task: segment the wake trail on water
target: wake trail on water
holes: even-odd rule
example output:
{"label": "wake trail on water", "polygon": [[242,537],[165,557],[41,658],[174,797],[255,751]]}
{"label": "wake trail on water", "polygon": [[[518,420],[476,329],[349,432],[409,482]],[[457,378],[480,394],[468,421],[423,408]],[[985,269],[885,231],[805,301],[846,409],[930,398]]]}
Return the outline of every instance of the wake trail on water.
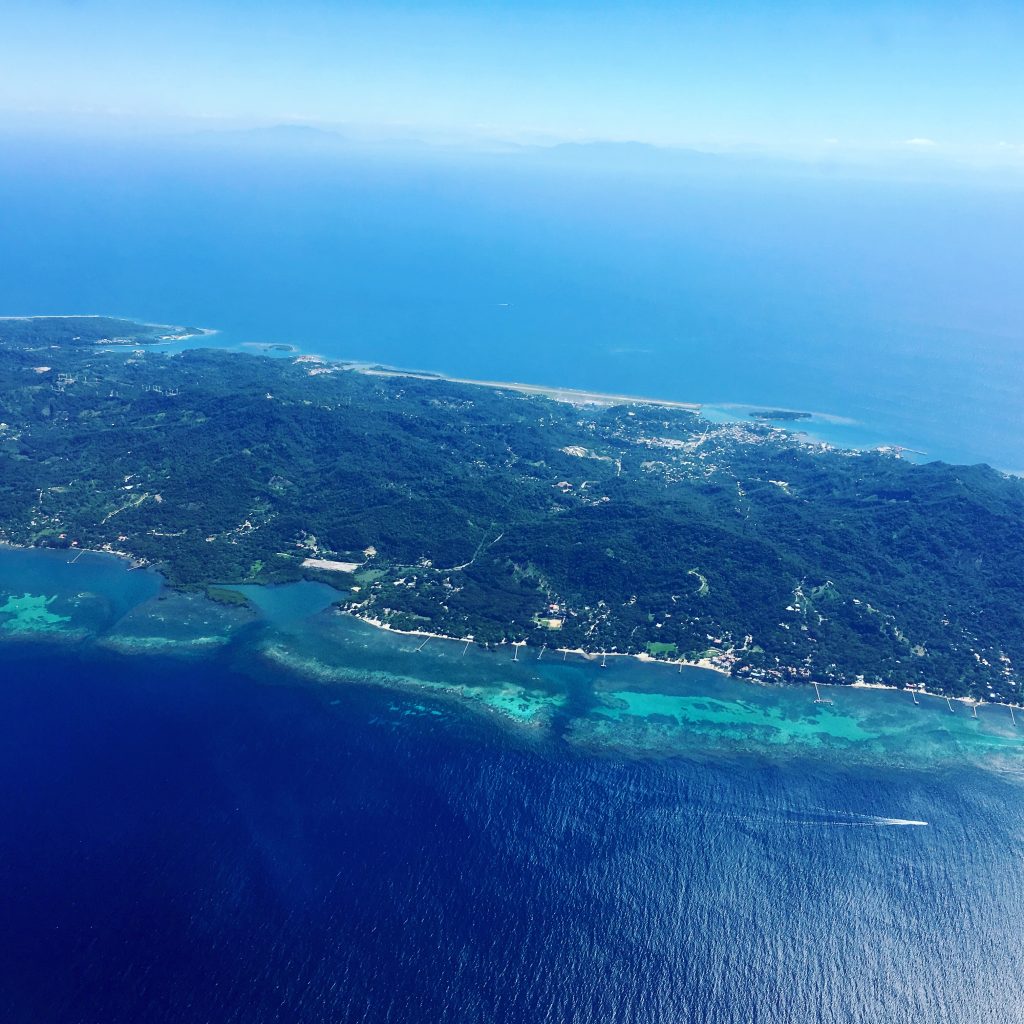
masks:
{"label": "wake trail on water", "polygon": [[792,820],[787,823],[794,825],[825,825],[859,827],[910,826],[928,826],[929,822],[921,820],[886,818],[879,817],[872,820],[861,820],[857,821],[847,820],[818,820],[814,819],[802,820]]}
{"label": "wake trail on water", "polygon": [[928,826],[930,822],[923,820],[899,818],[857,812],[837,811],[812,811],[785,813],[782,817],[760,816],[739,817],[738,820],[754,824],[779,824],[795,826],[881,827],[921,827]]}
{"label": "wake trail on water", "polygon": [[927,826],[929,822],[922,820],[891,817],[848,811],[828,811],[823,810],[814,812],[822,817],[813,816],[802,818],[790,819],[790,823],[805,825],[829,825],[875,827],[918,827]]}

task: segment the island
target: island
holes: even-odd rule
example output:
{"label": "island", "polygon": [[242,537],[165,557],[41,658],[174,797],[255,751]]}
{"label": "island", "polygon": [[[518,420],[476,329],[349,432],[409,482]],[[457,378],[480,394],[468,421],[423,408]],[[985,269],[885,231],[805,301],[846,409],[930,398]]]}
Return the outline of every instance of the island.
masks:
{"label": "island", "polygon": [[910,687],[985,700],[1018,701],[1024,645],[1024,482],[984,466],[912,465],[896,453],[836,449],[763,421],[711,424],[693,406],[524,385],[481,384],[309,356],[170,349],[158,343],[199,329],[160,327],[104,318],[0,318],[0,542],[113,551],[159,568],[172,586],[230,602],[232,585],[316,579],[337,589],[337,609],[380,626],[495,645],[516,644],[701,664],[761,683],[809,682]]}
{"label": "island", "polygon": [[807,420],[812,418],[812,414],[806,412],[791,410],[773,409],[775,410],[755,410],[748,413],[749,417],[760,420],[782,422]]}

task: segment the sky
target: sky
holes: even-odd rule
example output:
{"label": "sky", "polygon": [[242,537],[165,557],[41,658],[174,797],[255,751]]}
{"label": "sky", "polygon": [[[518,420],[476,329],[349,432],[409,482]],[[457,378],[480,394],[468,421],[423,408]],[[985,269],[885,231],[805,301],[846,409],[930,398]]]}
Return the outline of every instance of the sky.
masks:
{"label": "sky", "polygon": [[985,163],[1024,162],[1024,4],[964,0],[884,3],[694,2],[581,3],[574,0],[426,3],[227,0],[131,0],[0,0],[0,119],[35,123],[118,122],[146,130],[191,123],[242,125],[298,122],[332,126],[373,126],[396,133],[531,142],[634,140],[656,144],[799,154],[832,148],[885,158],[902,152]]}

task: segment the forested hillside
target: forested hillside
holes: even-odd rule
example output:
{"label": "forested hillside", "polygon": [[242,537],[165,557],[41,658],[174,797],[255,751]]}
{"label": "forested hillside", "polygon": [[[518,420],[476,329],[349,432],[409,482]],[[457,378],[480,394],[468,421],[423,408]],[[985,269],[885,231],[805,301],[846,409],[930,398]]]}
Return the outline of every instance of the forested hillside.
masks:
{"label": "forested hillside", "polygon": [[[995,697],[1020,696],[1016,668],[1024,658],[1024,485],[984,467],[914,466],[889,454],[836,452],[761,422],[715,426],[690,413],[651,405],[584,407],[436,379],[380,375],[303,358],[268,358],[201,349],[173,355],[159,349],[103,352],[67,320],[0,321],[0,537],[22,544],[104,546],[156,563],[177,586],[292,579],[309,574],[334,584],[349,611],[395,625],[473,638],[712,660],[738,674],[767,679],[869,680]],[[93,322],[90,337],[133,339],[123,322]],[[353,572],[303,566],[305,559],[357,564]]]}

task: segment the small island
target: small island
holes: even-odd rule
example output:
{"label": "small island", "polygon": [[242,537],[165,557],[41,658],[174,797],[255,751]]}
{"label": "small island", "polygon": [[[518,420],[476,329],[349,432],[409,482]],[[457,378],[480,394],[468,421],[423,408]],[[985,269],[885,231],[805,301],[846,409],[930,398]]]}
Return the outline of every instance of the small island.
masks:
{"label": "small island", "polygon": [[912,465],[893,452],[854,452],[817,445],[766,421],[712,424],[692,405],[491,382],[483,384],[305,356],[247,354],[207,348],[171,350],[158,343],[188,330],[89,317],[0,319],[0,541],[16,545],[108,550],[157,566],[173,586],[231,606],[244,600],[233,586],[315,579],[336,589],[338,610],[390,629],[469,640],[485,646],[516,644],[698,664],[762,683],[810,682],[911,687],[985,700],[1018,701],[1024,646],[1024,483],[985,466]]}
{"label": "small island", "polygon": [[257,351],[266,352],[297,353],[298,349],[293,345],[285,343],[261,342],[244,342],[243,347],[250,348]]}
{"label": "small island", "polygon": [[807,420],[813,418],[811,413],[791,410],[784,410],[777,409],[773,410],[755,410],[748,413],[749,417],[763,421],[790,422],[803,420]]}

